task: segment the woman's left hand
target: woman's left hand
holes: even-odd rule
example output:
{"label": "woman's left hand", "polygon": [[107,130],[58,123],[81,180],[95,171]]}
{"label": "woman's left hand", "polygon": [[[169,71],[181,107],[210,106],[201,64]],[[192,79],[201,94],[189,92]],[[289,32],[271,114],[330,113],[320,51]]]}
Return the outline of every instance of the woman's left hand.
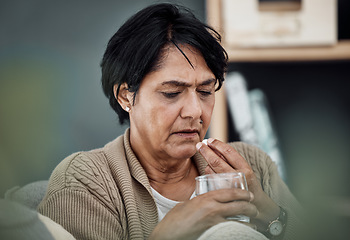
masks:
{"label": "woman's left hand", "polygon": [[254,199],[252,203],[256,206],[259,212],[256,218],[251,219],[251,223],[255,224],[260,231],[265,231],[270,221],[278,217],[280,210],[279,206],[264,192],[259,181],[255,175],[252,169],[246,160],[231,146],[218,140],[210,138],[207,145],[200,143],[196,144],[197,149],[209,164],[205,170],[207,174],[231,172],[242,172],[245,174],[249,190],[254,194]]}

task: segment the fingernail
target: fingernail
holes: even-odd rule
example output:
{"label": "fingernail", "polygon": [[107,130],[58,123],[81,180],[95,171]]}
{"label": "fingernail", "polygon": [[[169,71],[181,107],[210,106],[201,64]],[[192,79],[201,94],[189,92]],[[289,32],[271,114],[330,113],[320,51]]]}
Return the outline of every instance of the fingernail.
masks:
{"label": "fingernail", "polygon": [[213,138],[209,138],[208,141],[208,143],[212,143],[215,139]]}
{"label": "fingernail", "polygon": [[251,192],[249,192],[250,196],[250,202],[253,201],[254,197],[253,193]]}
{"label": "fingernail", "polygon": [[202,142],[198,142],[196,145],[197,152],[202,146],[204,144]]}

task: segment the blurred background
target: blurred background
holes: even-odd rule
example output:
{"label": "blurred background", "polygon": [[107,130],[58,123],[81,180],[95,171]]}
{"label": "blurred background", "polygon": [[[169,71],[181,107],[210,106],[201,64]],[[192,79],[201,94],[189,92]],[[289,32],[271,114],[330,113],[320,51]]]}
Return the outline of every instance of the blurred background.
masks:
{"label": "blurred background", "polygon": [[[0,0],[0,195],[13,186],[22,186],[33,181],[48,179],[55,166],[64,158],[73,152],[101,147],[124,132],[127,126],[121,126],[103,94],[100,82],[101,73],[99,65],[108,40],[128,17],[149,4],[167,1],[136,0],[125,1],[117,0],[94,1],[90,0],[59,1],[43,0]],[[350,60],[317,60],[311,61],[235,61],[230,63],[229,71],[241,73],[246,79],[248,90],[259,88],[265,93],[286,169],[286,182],[300,200],[310,205],[317,196],[325,200],[325,205],[320,204],[322,208],[328,205],[330,199],[336,199],[336,212],[340,209],[346,216],[350,216],[349,200],[350,196],[350,106],[350,86]],[[338,0],[336,8],[337,12],[337,40],[350,40],[350,9],[348,0]],[[182,1],[168,1],[178,3],[191,8],[200,20],[207,21],[205,0],[184,0]],[[240,140],[233,126],[233,119],[228,115],[229,128],[228,141]]]}
{"label": "blurred background", "polygon": [[[66,1],[28,0],[0,0],[0,144],[0,193],[15,185],[23,185],[31,181],[47,179],[56,165],[64,158],[73,152],[101,147],[124,132],[127,126],[120,126],[117,116],[110,107],[107,99],[103,94],[100,81],[101,74],[99,65],[108,41],[126,19],[142,8],[158,1],[144,0],[120,1],[104,1],[82,0]],[[183,3],[196,13],[201,20],[205,20],[205,1],[193,0]]]}

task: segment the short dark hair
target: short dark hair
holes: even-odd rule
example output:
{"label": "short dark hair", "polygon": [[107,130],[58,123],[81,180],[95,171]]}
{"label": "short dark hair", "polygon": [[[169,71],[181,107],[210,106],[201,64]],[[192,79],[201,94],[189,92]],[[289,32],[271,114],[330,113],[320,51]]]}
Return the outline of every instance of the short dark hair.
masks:
{"label": "short dark hair", "polygon": [[155,70],[162,60],[160,56],[163,48],[168,45],[173,44],[177,47],[180,45],[189,45],[200,51],[208,66],[215,76],[218,84],[216,90],[220,89],[224,80],[224,75],[227,68],[227,53],[220,44],[221,36],[212,28],[198,20],[190,10],[182,6],[166,3],[150,5],[128,19],[112,37],[109,41],[101,63],[102,75],[102,86],[111,106],[118,115],[121,124],[129,120],[129,114],[122,109],[114,95],[114,85],[118,85],[117,93],[121,84],[127,83],[129,91],[134,93],[134,99],[139,89],[142,79],[149,73]]}

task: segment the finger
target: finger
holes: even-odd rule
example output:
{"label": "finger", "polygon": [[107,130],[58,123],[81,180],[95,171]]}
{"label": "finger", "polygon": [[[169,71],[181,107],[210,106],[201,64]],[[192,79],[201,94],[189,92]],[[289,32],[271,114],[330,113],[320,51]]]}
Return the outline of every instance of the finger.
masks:
{"label": "finger", "polygon": [[210,166],[209,164],[205,169],[205,174],[214,174],[215,172],[214,171]]}
{"label": "finger", "polygon": [[236,151],[236,149],[228,144],[222,142],[216,139],[210,138],[208,140],[208,146],[214,150],[215,151],[219,152],[233,168],[237,169],[241,169],[250,168],[247,162],[242,156],[241,154]]}
{"label": "finger", "polygon": [[232,202],[226,203],[221,203],[220,210],[221,213],[224,218],[225,216],[225,218],[234,220],[236,219],[231,219],[238,215],[242,215],[247,216],[253,218],[257,215],[258,211],[255,205],[252,204],[246,201],[236,201]]}
{"label": "finger", "polygon": [[212,170],[216,173],[231,172],[235,170],[222,158],[211,149],[211,148],[204,144],[200,142],[198,143],[197,143],[196,147],[199,152],[204,158],[207,162]]}
{"label": "finger", "polygon": [[212,198],[216,201],[220,203],[224,203],[236,201],[244,201],[249,202],[253,201],[254,197],[253,193],[252,193],[248,191],[237,188],[228,188],[230,189],[225,189],[213,190],[202,195],[205,197]]}
{"label": "finger", "polygon": [[245,215],[251,217],[255,217],[258,211],[255,205],[250,202],[254,199],[254,195],[250,192],[241,189],[235,188],[229,189],[223,189],[211,191],[201,195],[197,196],[194,200],[200,203],[206,203],[211,202],[211,209],[215,209],[214,211],[220,216],[225,219],[229,217],[232,217],[236,215]]}

